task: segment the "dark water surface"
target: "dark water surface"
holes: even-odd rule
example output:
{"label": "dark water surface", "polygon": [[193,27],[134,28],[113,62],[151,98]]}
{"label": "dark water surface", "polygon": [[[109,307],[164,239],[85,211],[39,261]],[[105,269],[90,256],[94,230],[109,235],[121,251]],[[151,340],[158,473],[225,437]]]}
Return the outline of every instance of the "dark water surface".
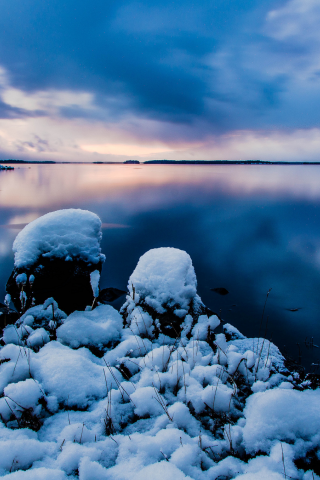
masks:
{"label": "dark water surface", "polygon": [[[192,258],[198,280],[198,291],[204,303],[234,325],[248,336],[258,336],[261,317],[267,291],[272,288],[267,304],[264,321],[269,317],[266,336],[274,341],[283,352],[287,351],[298,360],[298,342],[302,353],[302,361],[310,371],[312,364],[320,361],[320,349],[306,347],[313,336],[315,345],[320,343],[320,166],[296,166],[194,165],[190,166],[162,165],[31,165],[0,173],[0,302],[5,294],[5,284],[13,265],[12,242],[22,226],[43,214],[61,208],[83,208],[97,213],[104,223],[102,249],[106,256],[102,277],[101,287],[111,286],[123,289],[140,256],[149,249],[162,246],[171,246],[186,250]],[[225,287],[230,293],[223,297],[209,290],[216,287]]]}

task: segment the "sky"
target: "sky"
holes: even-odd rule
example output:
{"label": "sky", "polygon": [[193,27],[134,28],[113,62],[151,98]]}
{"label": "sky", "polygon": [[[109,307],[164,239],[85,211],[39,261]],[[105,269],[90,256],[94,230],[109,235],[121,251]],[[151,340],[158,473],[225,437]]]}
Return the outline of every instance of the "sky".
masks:
{"label": "sky", "polygon": [[0,4],[0,159],[52,160],[59,161],[113,161],[159,159],[249,159],[299,161],[320,161],[320,0],[203,0],[199,2],[188,0],[150,0],[146,1],[114,0],[2,0]]}

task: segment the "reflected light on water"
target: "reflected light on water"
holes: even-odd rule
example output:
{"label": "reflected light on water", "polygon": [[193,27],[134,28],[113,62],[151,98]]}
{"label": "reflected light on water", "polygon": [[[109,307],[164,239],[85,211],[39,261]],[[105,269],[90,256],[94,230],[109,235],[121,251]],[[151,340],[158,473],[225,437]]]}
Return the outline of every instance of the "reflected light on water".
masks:
{"label": "reflected light on water", "polygon": [[[198,277],[198,291],[205,304],[218,313],[221,309],[223,319],[233,324],[247,335],[257,335],[266,292],[272,287],[266,311],[269,317],[268,334],[282,350],[286,348],[294,355],[298,350],[296,344],[313,335],[316,344],[320,343],[319,313],[320,266],[320,166],[308,166],[182,165],[119,165],[58,164],[21,166],[13,171],[0,171],[0,296],[4,294],[4,287],[13,267],[12,243],[18,231],[31,221],[43,214],[61,208],[82,208],[98,213],[103,223],[102,251],[107,257],[101,276],[102,288],[109,286],[125,289],[128,279],[141,255],[151,248],[170,246],[185,250],[190,254]],[[223,298],[209,289],[224,286],[230,293]],[[317,352],[307,352],[303,360],[306,364],[317,359]]]}
{"label": "reflected light on water", "polygon": [[145,165],[139,168],[127,165],[80,165],[33,165],[29,167],[22,166],[14,171],[1,172],[0,179],[0,193],[1,205],[7,207],[19,207],[23,206],[32,208],[53,206],[57,208],[78,199],[86,200],[95,199],[116,198],[128,194],[138,192],[142,189],[151,189],[157,199],[157,188],[165,185],[172,188],[181,186],[200,187],[205,191],[216,191],[231,195],[251,195],[257,192],[273,196],[290,196],[305,199],[320,199],[320,166],[314,166],[229,166],[221,166],[217,165],[207,166]]}

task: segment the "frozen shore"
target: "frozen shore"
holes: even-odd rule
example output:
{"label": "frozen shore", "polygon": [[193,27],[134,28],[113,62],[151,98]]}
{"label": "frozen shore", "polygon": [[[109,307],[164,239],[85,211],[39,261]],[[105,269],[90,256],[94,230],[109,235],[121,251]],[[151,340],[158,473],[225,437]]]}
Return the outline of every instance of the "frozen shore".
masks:
{"label": "frozen shore", "polygon": [[[315,375],[301,378],[298,372],[288,370],[283,356],[273,343],[263,338],[247,338],[204,306],[197,292],[197,280],[190,256],[185,252],[172,248],[153,249],[142,256],[128,281],[128,293],[120,312],[100,302],[99,273],[96,267],[103,259],[99,246],[101,232],[95,214],[63,211],[50,234],[50,218],[33,222],[20,233],[14,245],[16,269],[13,276],[20,293],[15,299],[20,311],[16,323],[4,327],[0,355],[0,477],[13,480],[60,480],[64,479],[101,480],[193,479],[198,480],[262,480],[291,478],[302,480],[320,479],[320,399],[319,378]],[[78,262],[80,256],[90,270],[87,278],[93,301],[83,310],[76,310],[67,315],[51,297],[40,303],[32,299],[37,273],[32,267],[47,258]],[[71,215],[77,215],[82,221],[68,233]],[[11,305],[8,295],[5,304]],[[79,235],[71,235],[75,228]]]}

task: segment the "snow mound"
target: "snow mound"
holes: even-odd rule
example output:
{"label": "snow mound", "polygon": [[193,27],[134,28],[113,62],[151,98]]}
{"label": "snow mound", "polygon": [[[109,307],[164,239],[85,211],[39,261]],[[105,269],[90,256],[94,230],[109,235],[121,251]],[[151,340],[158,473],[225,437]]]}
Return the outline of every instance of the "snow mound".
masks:
{"label": "snow mound", "polygon": [[[211,313],[203,304],[197,293],[197,280],[190,256],[184,251],[174,248],[165,247],[150,250],[141,257],[134,271],[129,279],[128,286],[129,295],[126,296],[126,301],[121,310],[127,324],[133,332],[142,335],[152,335],[157,337],[161,332],[171,337],[175,337],[183,331],[184,336],[190,335],[191,331],[200,315]],[[199,335],[207,335],[209,325],[206,321],[199,329]],[[212,322],[216,325],[216,320]]]}
{"label": "snow mound", "polygon": [[3,336],[3,340],[5,344],[25,345],[34,349],[37,349],[50,341],[50,339],[55,338],[57,327],[68,317],[63,311],[59,309],[57,303],[51,298],[46,300],[43,305],[39,305],[32,307],[25,312],[16,323],[15,325],[9,325],[4,329]]}
{"label": "snow mound", "polygon": [[244,412],[246,417],[246,424],[243,430],[243,435],[245,447],[248,452],[261,451],[269,451],[275,440],[291,442],[298,442],[299,438],[305,441],[314,442],[315,446],[320,442],[320,389],[313,391],[300,391],[289,389],[278,388],[269,391],[256,393],[249,398]]}
{"label": "snow mound", "polygon": [[91,311],[80,312],[78,311],[72,313],[56,331],[57,338],[60,342],[73,348],[90,345],[103,349],[103,346],[120,339],[123,320],[118,311],[109,305],[101,305]]}
{"label": "snow mound", "polygon": [[184,317],[189,307],[190,302],[196,295],[197,280],[190,256],[184,251],[174,248],[163,248],[151,249],[141,257],[134,271],[129,279],[128,286],[130,295],[137,302],[142,300],[159,313],[164,313],[166,305],[172,307],[185,310]]}
{"label": "snow mound", "polygon": [[13,247],[16,268],[28,267],[34,264],[40,256],[51,258],[61,258],[67,260],[81,259],[88,263],[97,264],[104,260],[104,255],[101,254],[100,243],[102,237],[101,228],[101,221],[98,216],[91,212],[79,209],[66,209],[49,213],[29,223],[17,236],[14,242]]}
{"label": "snow mound", "polygon": [[91,360],[97,359],[88,350],[84,349],[74,350],[62,345],[59,342],[53,341],[41,348],[40,352],[31,357],[31,372],[34,377],[48,394],[56,397],[59,403],[62,402],[69,406],[76,406],[83,408],[90,404],[94,399],[103,398],[106,394],[106,378],[109,384],[109,387],[116,386],[116,380],[123,381],[121,374],[115,369],[109,370],[96,362]]}

